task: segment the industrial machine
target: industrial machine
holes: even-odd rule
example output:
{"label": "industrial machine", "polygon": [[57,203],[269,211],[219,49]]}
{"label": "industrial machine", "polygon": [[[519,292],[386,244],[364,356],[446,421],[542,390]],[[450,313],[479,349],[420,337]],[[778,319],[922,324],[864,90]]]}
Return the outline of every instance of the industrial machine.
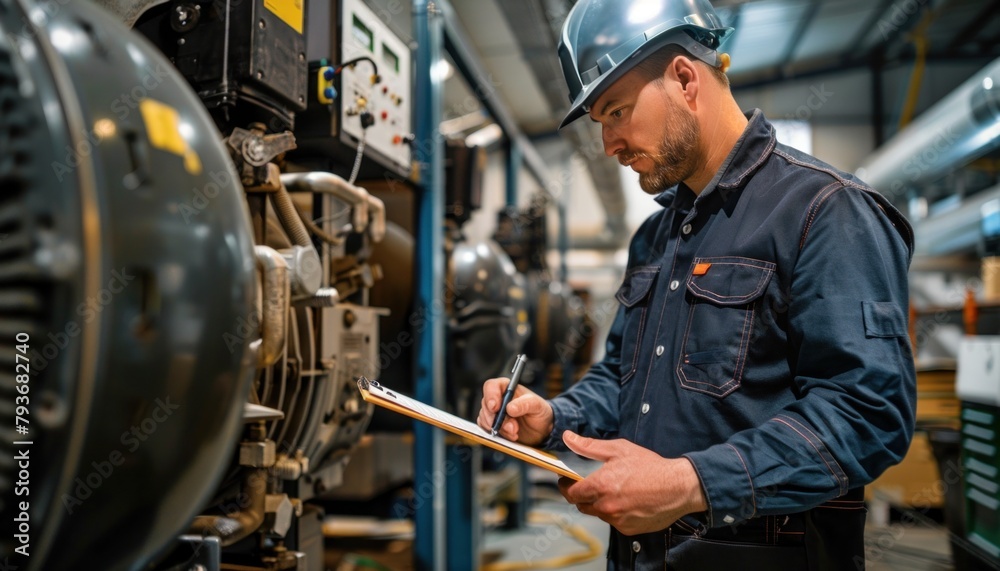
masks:
{"label": "industrial machine", "polygon": [[[481,206],[482,180],[486,162],[484,148],[467,146],[463,140],[449,140],[446,145],[445,221],[443,225],[446,266],[444,304],[440,311],[447,320],[446,389],[447,407],[457,415],[472,419],[478,411],[483,380],[509,372],[513,356],[521,350],[531,330],[524,276],[518,272],[507,253],[494,240],[470,241],[463,232],[463,227]],[[409,297],[400,295],[400,289],[412,287],[409,282],[387,281],[373,287],[373,299],[390,307],[392,315],[387,321],[389,339],[412,339],[421,327],[424,316],[411,315]],[[392,237],[375,256],[383,266],[409,267],[414,257],[413,239],[402,218],[413,210],[400,200],[394,214],[401,223],[390,224]],[[412,354],[398,342],[389,342],[384,351],[388,367],[385,383],[405,392],[412,391]],[[403,430],[409,427],[408,421],[377,412],[376,425],[384,429]]]}
{"label": "industrial machine", "polygon": [[[386,204],[367,188],[397,184],[413,195],[411,52],[378,11],[360,0],[329,2],[294,0],[0,0],[0,269],[0,302],[5,314],[0,389],[15,406],[0,408],[8,431],[23,419],[27,432],[2,439],[0,499],[8,532],[0,540],[0,557],[24,569],[322,569],[325,502],[342,486],[349,461],[373,417],[354,386],[355,377],[381,378],[383,368],[412,369],[412,360],[392,354],[393,343],[408,348],[422,325],[412,311],[413,229],[390,224]],[[507,254],[493,242],[469,243],[460,232],[481,193],[482,151],[460,145],[453,148],[446,246],[449,401],[464,417],[473,415],[482,379],[500,374],[529,334],[529,292]],[[383,298],[398,306],[391,335],[382,334]],[[30,450],[30,470],[9,460]],[[28,358],[31,372],[14,374],[15,364]],[[389,298],[372,294],[383,285],[395,285]],[[30,500],[20,497],[30,474]]]}
{"label": "industrial machine", "polygon": [[254,271],[258,258],[240,179],[201,101],[160,53],[91,3],[3,0],[0,4],[0,222],[0,303],[3,307],[3,431],[0,477],[4,532],[0,541],[0,562],[21,569],[130,569],[162,552],[213,494],[244,427],[244,411],[256,364],[262,357],[259,326],[240,328],[253,317],[262,286]]}
{"label": "industrial machine", "polygon": [[[344,100],[306,87],[330,71],[312,73],[306,56],[307,6],[303,2],[238,1],[219,2],[168,2],[148,9],[134,25],[169,56],[213,115],[246,193],[263,279],[261,323],[264,332],[242,441],[215,496],[161,566],[185,565],[209,552],[221,551],[220,557],[203,562],[209,568],[219,563],[265,569],[319,569],[323,560],[322,525],[323,509],[318,500],[342,483],[344,467],[371,419],[372,408],[361,400],[353,381],[360,375],[378,378],[379,317],[387,312],[368,305],[368,290],[382,277],[381,268],[367,260],[386,232],[384,204],[354,182],[358,173],[334,158],[290,155],[298,147],[295,125],[309,108],[325,109]],[[333,75],[351,74],[351,70],[339,69]],[[376,73],[369,83],[381,85]],[[361,136],[371,125],[358,126]]]}
{"label": "industrial machine", "polygon": [[529,303],[529,320],[532,325],[531,334],[526,343],[526,353],[529,358],[525,383],[544,395],[562,390],[549,391],[540,385],[551,372],[563,379],[563,387],[571,385],[572,364],[588,345],[580,342],[585,326],[585,308],[581,299],[566,284],[554,279],[546,259],[547,227],[546,202],[540,196],[525,209],[509,207],[499,213],[495,239],[511,257],[517,269],[526,276],[526,290]]}
{"label": "industrial machine", "polygon": [[[379,317],[386,312],[368,304],[368,290],[383,274],[367,260],[386,232],[384,204],[365,190],[332,172],[289,160],[296,114],[328,103],[307,95],[309,64],[305,56],[305,9],[302,2],[117,0],[78,2],[3,0],[0,6],[0,96],[3,101],[0,174],[4,187],[2,258],[6,337],[9,378],[0,383],[20,408],[3,409],[11,428],[21,416],[32,460],[31,502],[17,501],[27,488],[15,465],[3,462],[0,482],[4,514],[23,506],[25,522],[4,535],[0,556],[25,569],[103,568],[218,569],[222,563],[260,569],[318,569],[322,567],[321,506],[314,500],[340,484],[350,454],[373,414],[353,387],[356,376],[378,377]],[[21,376],[12,375],[19,354],[34,367]]]}

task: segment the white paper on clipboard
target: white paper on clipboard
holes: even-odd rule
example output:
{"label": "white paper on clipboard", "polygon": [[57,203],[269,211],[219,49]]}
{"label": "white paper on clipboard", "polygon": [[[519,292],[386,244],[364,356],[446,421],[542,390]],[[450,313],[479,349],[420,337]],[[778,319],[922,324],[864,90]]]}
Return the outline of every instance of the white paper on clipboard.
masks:
{"label": "white paper on clipboard", "polygon": [[569,478],[582,480],[583,476],[571,469],[563,462],[551,454],[492,434],[471,422],[386,388],[376,382],[362,377],[357,381],[364,400],[433,425],[458,435],[464,437]]}

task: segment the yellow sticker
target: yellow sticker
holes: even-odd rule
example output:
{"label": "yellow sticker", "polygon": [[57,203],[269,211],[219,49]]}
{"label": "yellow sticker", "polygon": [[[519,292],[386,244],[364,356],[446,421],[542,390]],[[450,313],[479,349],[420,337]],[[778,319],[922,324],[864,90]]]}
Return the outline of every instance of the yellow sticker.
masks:
{"label": "yellow sticker", "polygon": [[140,102],[140,109],[145,122],[150,143],[157,148],[182,156],[187,152],[187,146],[181,135],[179,128],[179,115],[176,109],[165,104],[151,99],[146,99]]}
{"label": "yellow sticker", "polygon": [[186,170],[191,174],[196,176],[201,174],[202,170],[202,164],[198,155],[192,149],[188,149],[184,156],[184,162]]}
{"label": "yellow sticker", "polygon": [[265,7],[294,29],[297,33],[302,34],[304,22],[304,0],[264,0]]}
{"label": "yellow sticker", "polygon": [[194,150],[190,149],[180,132],[180,117],[176,109],[164,103],[150,99],[140,101],[140,110],[145,123],[149,140],[153,147],[178,155],[184,159],[185,168],[190,174],[197,175],[202,172],[202,166],[200,158]]}

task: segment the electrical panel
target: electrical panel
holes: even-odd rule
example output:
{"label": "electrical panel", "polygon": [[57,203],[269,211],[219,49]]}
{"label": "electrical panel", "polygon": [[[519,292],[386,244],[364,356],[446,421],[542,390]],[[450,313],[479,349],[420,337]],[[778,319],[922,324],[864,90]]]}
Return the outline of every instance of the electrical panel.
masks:
{"label": "electrical panel", "polygon": [[357,116],[366,106],[375,118],[375,122],[367,131],[366,146],[380,152],[398,166],[410,169],[410,148],[406,139],[411,134],[411,53],[407,46],[383,24],[381,20],[360,0],[342,0],[341,12],[342,61],[365,56],[373,58],[378,64],[381,82],[373,86],[370,80],[371,72],[363,62],[341,72],[341,122],[344,132],[358,139],[362,138],[362,128]]}
{"label": "electrical panel", "polygon": [[247,125],[253,122],[264,123],[270,132],[279,132],[292,127],[296,113],[306,109],[307,73],[304,0],[220,0],[213,2],[181,0],[172,0],[149,10],[136,22],[135,29],[147,37],[170,59],[199,95],[225,133],[230,125]]}
{"label": "electrical panel", "polygon": [[[321,155],[338,159],[340,163],[352,164],[357,145],[363,138],[365,162],[372,160],[397,176],[408,177],[411,171],[412,113],[412,60],[410,47],[363,0],[342,0],[328,3],[311,2],[308,20],[310,33],[307,52],[310,64],[309,104],[295,130],[301,155]],[[362,178],[382,178],[370,169],[362,169]],[[376,79],[372,60],[378,68]]]}

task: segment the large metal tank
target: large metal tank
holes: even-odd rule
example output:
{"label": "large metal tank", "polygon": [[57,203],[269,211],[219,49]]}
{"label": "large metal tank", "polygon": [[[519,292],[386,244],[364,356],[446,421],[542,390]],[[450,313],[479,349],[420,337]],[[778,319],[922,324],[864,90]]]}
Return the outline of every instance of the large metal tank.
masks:
{"label": "large metal tank", "polygon": [[[0,390],[3,394],[0,482],[4,526],[9,527],[26,500],[30,522],[23,544],[9,528],[0,537],[0,558],[22,569],[138,569],[184,529],[216,485],[236,443],[253,368],[256,330],[247,326],[255,309],[254,253],[247,210],[234,169],[201,102],[160,52],[89,2],[0,0],[0,287],[0,360]],[[21,468],[9,459],[27,452],[30,483],[21,487]],[[16,363],[28,365],[26,383],[14,376]],[[14,436],[15,416],[25,418],[27,431]],[[9,405],[17,396],[27,397],[24,411]]]}

